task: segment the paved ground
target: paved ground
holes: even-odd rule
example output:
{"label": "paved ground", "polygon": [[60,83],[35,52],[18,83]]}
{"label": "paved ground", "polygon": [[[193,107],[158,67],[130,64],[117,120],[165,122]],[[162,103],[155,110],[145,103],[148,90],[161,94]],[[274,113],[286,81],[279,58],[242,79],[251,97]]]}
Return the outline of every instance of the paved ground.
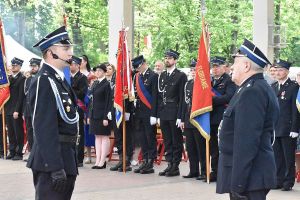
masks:
{"label": "paved ground", "polygon": [[[96,200],[100,199],[111,200],[119,200],[123,199],[130,200],[188,200],[196,199],[211,200],[222,200],[229,199],[227,195],[219,195],[215,193],[215,183],[207,184],[200,181],[192,180],[187,180],[180,177],[171,177],[173,178],[160,177],[157,175],[159,171],[165,167],[165,162],[161,166],[157,166],[155,174],[147,175],[138,175],[131,172],[126,174],[115,172],[111,172],[108,168],[114,163],[109,163],[107,169],[101,170],[92,170],[90,165],[86,165],[82,168],[80,168],[80,174],[77,180],[72,200]],[[12,161],[0,159],[0,200],[34,200],[34,190],[32,182],[32,175],[30,170],[25,167],[26,162],[20,161]],[[289,192],[275,191],[271,191],[267,199],[270,200],[300,200],[300,185],[299,183],[295,185],[294,190]],[[188,167],[187,163],[182,163],[180,167],[182,175],[188,173]]]}

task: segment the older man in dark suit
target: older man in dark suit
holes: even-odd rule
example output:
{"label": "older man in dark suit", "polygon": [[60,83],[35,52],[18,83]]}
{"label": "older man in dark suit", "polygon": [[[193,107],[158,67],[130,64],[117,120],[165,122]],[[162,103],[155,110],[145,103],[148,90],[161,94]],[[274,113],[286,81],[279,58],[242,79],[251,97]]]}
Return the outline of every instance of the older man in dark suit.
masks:
{"label": "older man in dark suit", "polygon": [[232,79],[239,87],[230,102],[223,115],[223,121],[220,132],[218,173],[217,182],[217,193],[230,193],[230,200],[265,200],[270,189],[276,187],[276,170],[274,154],[272,147],[271,141],[276,123],[279,115],[279,107],[274,93],[263,77],[264,68],[269,62],[263,53],[254,44],[246,39],[235,56],[233,67]]}

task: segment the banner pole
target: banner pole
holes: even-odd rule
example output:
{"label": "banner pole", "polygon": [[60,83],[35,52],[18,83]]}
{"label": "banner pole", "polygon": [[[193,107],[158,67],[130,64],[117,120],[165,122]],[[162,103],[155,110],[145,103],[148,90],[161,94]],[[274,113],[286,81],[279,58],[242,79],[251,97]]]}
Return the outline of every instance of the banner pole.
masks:
{"label": "banner pole", "polygon": [[2,131],[3,135],[2,133],[3,141],[3,147],[4,159],[6,159],[7,155],[7,142],[6,138],[7,139],[6,135],[6,131],[5,126],[6,128],[5,121],[5,112],[3,107],[2,112]]}
{"label": "banner pole", "polygon": [[206,139],[206,172],[207,182],[209,185],[210,181],[210,158],[209,143],[209,139]]}

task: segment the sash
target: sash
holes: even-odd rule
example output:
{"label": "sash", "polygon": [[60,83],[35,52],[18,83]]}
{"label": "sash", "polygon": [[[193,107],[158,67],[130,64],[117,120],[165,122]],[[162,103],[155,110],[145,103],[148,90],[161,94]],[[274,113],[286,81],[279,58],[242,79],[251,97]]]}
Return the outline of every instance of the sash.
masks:
{"label": "sash", "polygon": [[150,109],[151,109],[152,97],[150,93],[149,93],[145,87],[144,83],[143,82],[142,78],[141,78],[139,73],[137,73],[136,75],[135,82],[136,80],[136,85],[137,93],[141,101]]}

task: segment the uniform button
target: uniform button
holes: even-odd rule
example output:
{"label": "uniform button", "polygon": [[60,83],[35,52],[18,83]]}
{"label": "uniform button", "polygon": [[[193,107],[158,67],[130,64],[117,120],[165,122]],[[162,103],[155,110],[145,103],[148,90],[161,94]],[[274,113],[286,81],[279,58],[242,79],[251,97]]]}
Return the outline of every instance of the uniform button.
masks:
{"label": "uniform button", "polygon": [[238,185],[238,187],[242,188],[243,186],[242,185]]}
{"label": "uniform button", "polygon": [[46,162],[45,167],[48,167],[48,164]]}

